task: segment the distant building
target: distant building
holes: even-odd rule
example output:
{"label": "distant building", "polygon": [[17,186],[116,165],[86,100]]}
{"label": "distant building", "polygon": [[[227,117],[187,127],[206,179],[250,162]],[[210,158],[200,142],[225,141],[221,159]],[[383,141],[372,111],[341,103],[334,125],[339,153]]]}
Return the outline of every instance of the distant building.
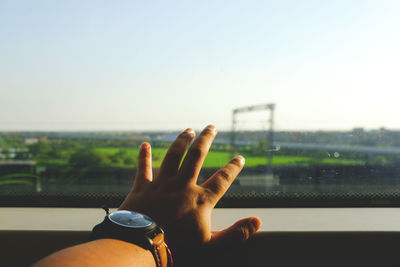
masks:
{"label": "distant building", "polygon": [[25,138],[24,143],[24,144],[29,145],[35,144],[39,142],[39,139],[37,138]]}
{"label": "distant building", "polygon": [[39,141],[43,143],[49,143],[49,140],[47,136],[46,135],[43,135],[39,136]]}

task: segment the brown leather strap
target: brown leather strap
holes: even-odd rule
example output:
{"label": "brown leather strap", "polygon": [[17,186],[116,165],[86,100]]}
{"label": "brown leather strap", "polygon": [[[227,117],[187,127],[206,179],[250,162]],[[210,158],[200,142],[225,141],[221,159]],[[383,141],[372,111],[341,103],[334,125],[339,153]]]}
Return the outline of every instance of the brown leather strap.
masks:
{"label": "brown leather strap", "polygon": [[153,238],[154,253],[157,267],[167,267],[168,265],[168,254],[167,250],[166,245],[164,242],[164,234],[162,233],[160,233]]}

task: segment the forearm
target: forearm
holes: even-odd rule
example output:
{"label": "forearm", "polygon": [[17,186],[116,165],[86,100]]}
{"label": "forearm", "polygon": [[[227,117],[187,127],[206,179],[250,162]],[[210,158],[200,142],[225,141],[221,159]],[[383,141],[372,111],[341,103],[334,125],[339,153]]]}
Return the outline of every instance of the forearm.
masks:
{"label": "forearm", "polygon": [[34,265],[34,267],[40,267],[57,266],[61,267],[68,266],[116,266],[114,267],[123,266],[148,267],[154,267],[156,266],[154,258],[150,251],[133,244],[118,240],[112,239],[101,239],[67,248],[50,255]]}

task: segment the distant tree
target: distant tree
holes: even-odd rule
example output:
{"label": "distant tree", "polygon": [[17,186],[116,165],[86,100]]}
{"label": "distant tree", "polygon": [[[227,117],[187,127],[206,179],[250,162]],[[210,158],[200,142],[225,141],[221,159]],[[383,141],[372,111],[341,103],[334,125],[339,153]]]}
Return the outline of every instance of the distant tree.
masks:
{"label": "distant tree", "polygon": [[382,165],[380,166],[386,165],[388,161],[386,157],[382,156],[377,156],[373,158],[371,163],[374,165]]}
{"label": "distant tree", "polygon": [[8,135],[3,135],[2,137],[4,144],[6,148],[16,148],[25,147],[25,145],[23,143],[23,139],[21,137]]}
{"label": "distant tree", "polygon": [[5,139],[0,136],[0,148],[4,149],[7,148],[7,144],[5,140],[3,140]]}
{"label": "distant tree", "polygon": [[39,158],[47,158],[51,157],[52,150],[51,146],[47,143],[43,142],[39,142],[35,144],[29,146],[29,149],[34,156],[34,157]]}
{"label": "distant tree", "polygon": [[127,150],[121,149],[116,153],[111,156],[110,157],[112,163],[122,165],[127,165],[131,166],[132,165],[136,166],[137,162],[136,157],[132,156],[134,155],[129,154]]}
{"label": "distant tree", "polygon": [[254,155],[261,156],[263,156],[267,154],[270,148],[269,146],[269,142],[265,140],[263,140],[251,146],[250,152]]}
{"label": "distant tree", "polygon": [[128,155],[126,158],[125,156],[123,161],[125,165],[136,167],[137,165],[137,161],[136,157],[130,156]]}
{"label": "distant tree", "polygon": [[127,158],[127,151],[120,149],[122,150],[120,150],[116,153],[110,156],[110,159],[112,163],[116,164],[123,165],[124,159],[126,156]]}
{"label": "distant tree", "polygon": [[84,148],[85,147],[83,143],[79,140],[70,140],[66,139],[68,140],[61,140],[59,145],[61,149],[66,150],[74,150],[76,151]]}
{"label": "distant tree", "polygon": [[110,160],[106,153],[91,149],[83,149],[74,153],[70,156],[69,163],[70,164],[74,166],[81,167],[90,167],[94,166],[105,165],[110,163]]}

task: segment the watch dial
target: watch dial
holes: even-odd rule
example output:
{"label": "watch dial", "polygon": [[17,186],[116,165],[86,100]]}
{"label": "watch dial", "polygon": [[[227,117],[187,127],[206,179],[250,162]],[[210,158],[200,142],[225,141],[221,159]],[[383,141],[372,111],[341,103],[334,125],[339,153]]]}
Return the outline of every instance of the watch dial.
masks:
{"label": "watch dial", "polygon": [[115,223],[126,227],[139,228],[143,228],[149,226],[153,223],[153,220],[149,217],[143,214],[135,212],[124,210],[120,210],[109,214],[108,216],[111,221]]}

